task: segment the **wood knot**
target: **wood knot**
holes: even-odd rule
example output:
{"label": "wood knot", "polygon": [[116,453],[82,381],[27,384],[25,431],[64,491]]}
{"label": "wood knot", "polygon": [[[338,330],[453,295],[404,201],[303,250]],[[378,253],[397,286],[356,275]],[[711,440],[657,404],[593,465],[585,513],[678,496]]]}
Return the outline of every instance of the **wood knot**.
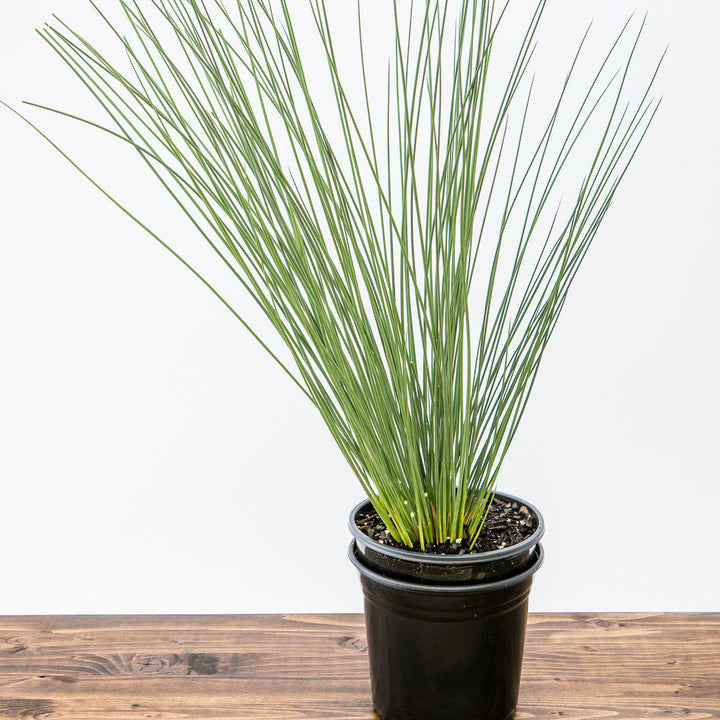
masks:
{"label": "wood knot", "polygon": [[167,672],[177,661],[177,656],[169,656],[142,654],[134,655],[130,664],[130,668],[134,673],[149,674],[153,674]]}
{"label": "wood knot", "polygon": [[5,643],[11,647],[6,651],[12,655],[18,654],[23,652],[28,649],[27,644],[30,641],[26,638],[22,637],[14,637],[6,639]]}
{"label": "wood knot", "polygon": [[20,637],[12,637],[5,640],[6,644],[13,645],[22,645],[26,644],[27,640],[26,638]]}
{"label": "wood knot", "polygon": [[367,652],[367,644],[365,638],[351,637],[344,637],[339,644],[342,648],[362,653]]}

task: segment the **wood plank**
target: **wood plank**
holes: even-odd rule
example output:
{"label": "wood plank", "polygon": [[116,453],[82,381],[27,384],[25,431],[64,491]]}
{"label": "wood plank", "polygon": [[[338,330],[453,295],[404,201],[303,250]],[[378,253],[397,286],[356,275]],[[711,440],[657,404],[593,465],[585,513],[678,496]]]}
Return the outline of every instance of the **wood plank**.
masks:
{"label": "wood plank", "polygon": [[[258,720],[373,720],[362,616],[228,616],[0,617],[0,718],[41,718],[47,720],[227,719]],[[530,617],[518,720],[631,720],[681,717],[691,720],[720,719],[720,614],[537,614]]]}

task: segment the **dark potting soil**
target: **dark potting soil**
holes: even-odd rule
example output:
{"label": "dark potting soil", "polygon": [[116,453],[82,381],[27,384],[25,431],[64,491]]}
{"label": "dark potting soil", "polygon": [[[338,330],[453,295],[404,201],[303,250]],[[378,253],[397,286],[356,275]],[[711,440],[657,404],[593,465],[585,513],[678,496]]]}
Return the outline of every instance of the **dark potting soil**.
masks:
{"label": "dark potting soil", "polygon": [[[478,540],[471,549],[469,542],[469,533],[466,526],[461,544],[454,540],[439,544],[426,544],[425,552],[429,554],[444,555],[459,555],[492,551],[518,544],[532,535],[538,527],[538,520],[527,507],[517,502],[507,502],[495,497]],[[372,539],[384,544],[401,549],[409,549],[404,545],[394,540],[389,533],[386,526],[374,509],[357,514],[356,521],[359,528]],[[418,542],[413,549],[418,552],[422,552]]]}

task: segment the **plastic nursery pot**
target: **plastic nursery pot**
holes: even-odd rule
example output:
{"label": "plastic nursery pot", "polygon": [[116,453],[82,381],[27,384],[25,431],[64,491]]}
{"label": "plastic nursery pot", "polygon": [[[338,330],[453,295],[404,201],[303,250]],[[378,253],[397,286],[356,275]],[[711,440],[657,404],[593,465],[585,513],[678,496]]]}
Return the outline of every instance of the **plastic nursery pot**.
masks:
{"label": "plastic nursery pot", "polygon": [[[523,566],[514,572],[493,577],[491,568],[486,568],[485,580],[475,583],[448,581],[453,575],[452,563],[465,563],[467,556],[444,556],[447,573],[436,576],[433,583],[422,577],[427,556],[418,552],[407,552],[421,559],[415,561],[417,576],[413,579],[400,579],[369,566],[355,539],[349,549],[350,560],[359,571],[365,598],[365,613],[373,702],[376,711],[382,720],[510,720],[515,717],[519,691],[529,597],[533,576],[543,563],[544,553],[541,544],[534,544]],[[378,543],[382,549],[395,550]],[[533,507],[541,524],[542,518]],[[411,565],[402,567],[406,573]]]}
{"label": "plastic nursery pot", "polygon": [[366,500],[357,505],[350,515],[349,528],[355,540],[356,550],[364,565],[383,574],[397,579],[432,584],[472,584],[513,575],[533,561],[534,552],[545,530],[543,517],[533,505],[512,495],[496,493],[496,499],[506,502],[514,502],[526,506],[535,519],[536,531],[522,542],[496,551],[455,556],[430,555],[405,549],[390,547],[370,538],[357,526],[356,519],[372,509],[370,501]]}

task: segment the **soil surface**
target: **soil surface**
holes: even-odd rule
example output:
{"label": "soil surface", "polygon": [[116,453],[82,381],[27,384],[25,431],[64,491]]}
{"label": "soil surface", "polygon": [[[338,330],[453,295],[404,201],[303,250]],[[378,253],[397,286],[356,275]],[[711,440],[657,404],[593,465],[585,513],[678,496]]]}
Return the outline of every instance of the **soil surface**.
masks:
{"label": "soil surface", "polygon": [[[425,552],[429,554],[444,555],[459,555],[492,551],[517,544],[530,537],[538,527],[537,518],[527,507],[517,502],[508,502],[495,497],[478,540],[471,549],[469,542],[469,533],[466,526],[462,542],[450,541],[440,544],[426,544]],[[401,543],[395,541],[388,532],[387,528],[373,508],[367,512],[358,514],[356,521],[359,528],[372,539],[389,546],[401,549],[410,549]],[[422,552],[418,542],[413,550]]]}

